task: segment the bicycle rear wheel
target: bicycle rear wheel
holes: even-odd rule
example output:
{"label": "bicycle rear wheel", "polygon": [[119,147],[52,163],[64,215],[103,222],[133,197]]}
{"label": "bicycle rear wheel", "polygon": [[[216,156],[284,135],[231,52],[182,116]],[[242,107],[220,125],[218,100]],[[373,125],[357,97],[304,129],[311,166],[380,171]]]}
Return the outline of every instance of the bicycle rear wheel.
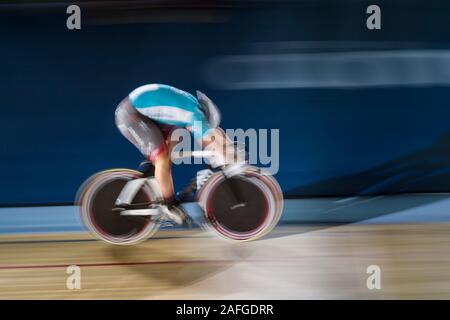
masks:
{"label": "bicycle rear wheel", "polygon": [[[86,228],[96,237],[106,242],[114,244],[134,244],[147,238],[159,229],[159,225],[153,222],[151,216],[122,216],[119,211],[113,211],[115,201],[123,188],[128,181],[141,177],[141,173],[137,171],[125,169],[115,169],[101,172],[88,179],[86,183],[80,189],[77,201],[79,205],[81,218]],[[146,185],[134,197],[133,203],[149,203],[155,200],[154,192]]]}

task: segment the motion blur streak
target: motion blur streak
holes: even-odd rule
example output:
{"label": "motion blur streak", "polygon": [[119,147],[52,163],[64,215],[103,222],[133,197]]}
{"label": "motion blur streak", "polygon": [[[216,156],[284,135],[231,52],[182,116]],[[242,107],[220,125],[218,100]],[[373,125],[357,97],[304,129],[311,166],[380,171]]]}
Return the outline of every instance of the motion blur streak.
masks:
{"label": "motion blur streak", "polygon": [[205,74],[207,79],[221,89],[268,89],[291,88],[314,88],[369,87],[450,85],[450,50],[384,50],[382,51],[362,51],[318,53],[268,54],[255,54],[221,57],[211,63],[207,68]]}

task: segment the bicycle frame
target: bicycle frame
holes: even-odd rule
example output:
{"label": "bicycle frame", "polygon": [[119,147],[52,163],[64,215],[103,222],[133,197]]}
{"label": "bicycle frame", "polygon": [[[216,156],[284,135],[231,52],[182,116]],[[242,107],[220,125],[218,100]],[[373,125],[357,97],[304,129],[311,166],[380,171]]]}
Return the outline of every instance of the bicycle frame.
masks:
{"label": "bicycle frame", "polygon": [[[167,208],[164,204],[163,197],[158,183],[154,177],[143,177],[129,181],[124,187],[117,198],[115,204],[121,212],[120,215],[151,215],[155,216],[167,213]],[[145,184],[148,185],[150,189],[154,191],[157,199],[158,199],[150,208],[140,209],[127,209],[121,210],[120,206],[130,206],[134,198],[138,192]],[[208,163],[213,164],[212,168],[223,167],[224,162],[217,159],[217,155],[213,151],[205,150],[195,150],[193,151],[187,151],[180,153],[172,153],[171,156],[172,160],[176,159],[191,158],[189,157],[206,159]],[[226,177],[238,174],[243,171],[246,164],[245,162],[231,164],[222,170]],[[210,169],[197,171],[197,187],[199,184],[199,179],[202,179],[210,173],[213,174]]]}

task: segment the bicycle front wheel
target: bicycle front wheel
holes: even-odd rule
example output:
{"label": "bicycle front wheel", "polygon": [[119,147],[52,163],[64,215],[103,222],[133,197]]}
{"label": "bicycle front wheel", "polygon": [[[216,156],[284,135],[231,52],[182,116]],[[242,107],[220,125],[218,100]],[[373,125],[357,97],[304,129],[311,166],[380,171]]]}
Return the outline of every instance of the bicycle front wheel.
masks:
{"label": "bicycle front wheel", "polygon": [[278,222],[280,218],[283,207],[283,202],[281,190],[273,177],[263,173],[257,167],[248,167],[244,172],[235,176],[227,178],[220,172],[213,175],[205,184],[199,192],[198,197],[199,203],[204,212],[206,219],[214,230],[220,235],[228,239],[240,241],[246,241],[258,239],[273,229]]}

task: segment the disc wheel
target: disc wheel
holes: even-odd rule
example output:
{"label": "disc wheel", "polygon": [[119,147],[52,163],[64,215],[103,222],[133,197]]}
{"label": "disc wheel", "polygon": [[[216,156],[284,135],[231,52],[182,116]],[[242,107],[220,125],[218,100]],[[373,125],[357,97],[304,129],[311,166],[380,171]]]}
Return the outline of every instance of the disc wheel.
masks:
{"label": "disc wheel", "polygon": [[[81,218],[86,228],[96,237],[111,244],[133,244],[138,242],[147,238],[157,231],[159,225],[153,222],[151,216],[129,216],[121,215],[119,211],[113,211],[115,201],[126,183],[141,176],[141,172],[125,169],[105,171],[95,175],[89,179],[82,187],[79,193],[79,204]],[[134,198],[133,203],[148,203],[154,200],[154,193],[145,185]]]}
{"label": "disc wheel", "polygon": [[254,240],[261,237],[272,229],[277,223],[280,217],[282,209],[282,198],[281,191],[273,177],[267,177],[261,173],[259,169],[250,166],[244,173],[228,178],[221,173],[217,173],[210,178],[199,193],[199,202],[204,211],[206,219],[212,228],[222,236],[229,239],[241,241]]}

